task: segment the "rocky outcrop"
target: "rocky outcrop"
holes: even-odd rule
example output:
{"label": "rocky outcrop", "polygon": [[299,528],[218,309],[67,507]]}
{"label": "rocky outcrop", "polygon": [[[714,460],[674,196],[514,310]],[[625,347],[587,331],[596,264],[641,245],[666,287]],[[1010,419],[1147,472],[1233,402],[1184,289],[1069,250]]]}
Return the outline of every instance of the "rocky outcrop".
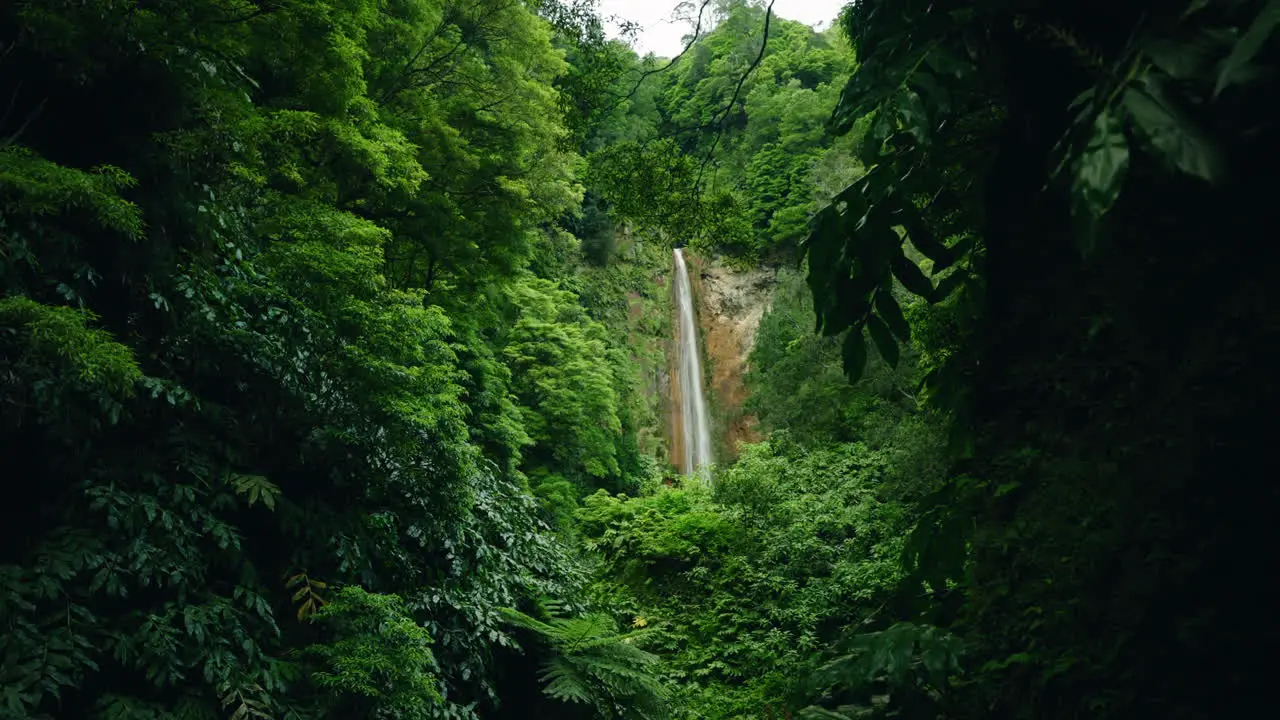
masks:
{"label": "rocky outcrop", "polygon": [[742,408],[747,396],[744,378],[756,332],[771,299],[776,282],[776,269],[737,270],[717,260],[689,255],[690,274],[697,305],[708,384],[707,393],[714,420],[713,431],[717,437],[718,460],[723,463],[736,457],[738,445],[760,440],[756,418],[743,412]]}

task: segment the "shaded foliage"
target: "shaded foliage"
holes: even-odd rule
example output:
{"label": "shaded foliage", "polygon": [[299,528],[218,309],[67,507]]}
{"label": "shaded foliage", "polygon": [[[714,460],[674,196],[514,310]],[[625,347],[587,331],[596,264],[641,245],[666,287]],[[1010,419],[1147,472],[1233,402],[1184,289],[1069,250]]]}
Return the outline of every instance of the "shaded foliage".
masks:
{"label": "shaded foliage", "polygon": [[[1268,2],[1079,4],[1052,8],[1004,3],[855,3],[842,18],[860,61],[831,118],[834,131],[857,130],[866,174],[817,215],[806,248],[819,325],[829,335],[846,334],[846,369],[862,375],[867,336],[883,355],[917,343],[928,371],[922,390],[935,406],[952,414],[953,478],[925,503],[906,555],[913,583],[930,589],[909,617],[942,624],[973,642],[970,673],[932,706],[875,711],[988,717],[1194,717],[1248,704],[1254,643],[1277,632],[1270,620],[1244,634],[1230,629],[1240,609],[1249,606],[1249,580],[1223,558],[1251,559],[1266,542],[1262,507],[1275,507],[1274,490],[1244,482],[1227,491],[1219,477],[1266,477],[1275,463],[1260,451],[1260,414],[1275,398],[1267,351],[1244,350],[1275,347],[1275,312],[1262,279],[1241,261],[1267,262],[1271,252],[1249,241],[1275,222],[1258,180],[1277,137],[1271,120],[1258,113],[1275,75]],[[899,286],[942,307],[903,326],[889,290]],[[1206,660],[1224,652],[1243,659],[1229,669]]]}

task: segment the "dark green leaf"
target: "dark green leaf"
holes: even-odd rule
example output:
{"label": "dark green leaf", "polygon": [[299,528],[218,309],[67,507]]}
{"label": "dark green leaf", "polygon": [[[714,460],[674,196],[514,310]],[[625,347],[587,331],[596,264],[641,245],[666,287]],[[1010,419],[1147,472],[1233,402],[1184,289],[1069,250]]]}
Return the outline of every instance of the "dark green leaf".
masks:
{"label": "dark green leaf", "polygon": [[1091,87],[1082,92],[1068,104],[1068,110],[1074,110],[1078,108],[1086,107],[1086,103],[1090,101],[1095,97],[1096,89]]}
{"label": "dark green leaf", "polygon": [[856,328],[848,333],[842,345],[842,356],[845,373],[851,383],[857,382],[862,376],[867,359],[865,341],[861,332]]}
{"label": "dark green leaf", "polygon": [[928,112],[919,94],[912,90],[905,90],[899,93],[901,100],[898,104],[898,116],[901,127],[922,144],[927,142],[931,135],[931,130]]}
{"label": "dark green leaf", "polygon": [[894,254],[901,252],[901,238],[890,223],[889,217],[881,205],[872,208],[867,216],[865,224],[858,236],[857,248],[861,273],[870,276],[874,282],[887,281],[890,270],[889,266]]}
{"label": "dark green leaf", "polygon": [[1209,5],[1210,0],[1192,0],[1182,15],[1183,19],[1184,19],[1200,11]]}
{"label": "dark green leaf", "polygon": [[856,182],[847,187],[836,196],[834,205],[844,218],[846,226],[851,219],[855,221],[865,215],[868,209],[866,199],[863,193],[864,183]]}
{"label": "dark green leaf", "polygon": [[906,229],[909,240],[916,249],[934,262],[933,272],[936,273],[949,267],[956,258],[955,254],[941,242],[937,240],[926,224],[922,215],[913,205],[903,204],[895,213],[895,219]]}
{"label": "dark green leaf", "polygon": [[885,322],[879,317],[875,315],[870,315],[867,321],[867,327],[874,342],[882,357],[890,367],[896,368],[899,360],[899,349],[897,343]]}
{"label": "dark green leaf", "polygon": [[894,112],[892,108],[886,105],[877,110],[871,126],[862,140],[860,159],[865,165],[870,166],[879,162],[884,142],[892,132]]}
{"label": "dark green leaf", "polygon": [[820,313],[821,321],[820,332],[826,336],[833,336],[857,324],[868,311],[871,304],[871,292],[874,287],[874,281],[864,274],[854,278],[843,276],[836,281],[833,301],[826,305]]}
{"label": "dark green leaf", "polygon": [[1216,98],[1227,86],[1239,83],[1251,74],[1248,70],[1249,62],[1263,47],[1280,21],[1280,0],[1270,0],[1258,15],[1244,35],[1237,43],[1222,65],[1214,92]]}
{"label": "dark green leaf", "polygon": [[916,66],[921,51],[909,51],[888,64],[878,58],[868,57],[852,75],[842,91],[829,123],[830,130],[838,136],[848,132],[857,120],[877,109],[883,111],[886,100],[901,87]]}
{"label": "dark green leaf", "polygon": [[[911,78],[911,85],[934,111],[937,114],[944,114],[950,111],[950,93],[942,87],[931,73],[919,69]],[[934,59],[936,53],[931,53],[929,57],[930,62]]]}
{"label": "dark green leaf", "polygon": [[[972,432],[962,423],[953,423],[948,432],[947,452],[960,459],[968,459],[973,457],[975,444]],[[953,407],[959,403],[959,399],[951,401],[949,406]]]}
{"label": "dark green leaf", "polygon": [[1142,49],[1154,66],[1174,79],[1185,80],[1204,77],[1211,72],[1214,60],[1221,56],[1224,43],[1229,41],[1229,36],[1202,29],[1191,37],[1184,39],[1171,39],[1161,38],[1150,41]]}
{"label": "dark green leaf", "polygon": [[1146,84],[1146,88],[1131,88],[1125,91],[1123,101],[1137,128],[1166,159],[1183,172],[1214,182],[1222,178],[1221,154],[1209,137],[1188,117],[1168,101],[1161,87],[1153,81]]}
{"label": "dark green leaf", "polygon": [[897,301],[887,288],[882,288],[876,293],[875,304],[876,310],[896,336],[905,342],[910,340],[910,328]]}
{"label": "dark green leaf", "polygon": [[[925,60],[925,65],[934,69],[939,75],[948,76],[957,79],[963,79],[972,75],[976,69],[972,61],[948,49],[946,45],[939,44],[932,46]],[[918,68],[912,75],[911,81],[916,83],[923,74]]]}
{"label": "dark green leaf", "polygon": [[892,261],[893,274],[906,289],[917,295],[924,297],[930,297],[934,291],[932,283],[923,273],[918,266],[900,252]]}
{"label": "dark green leaf", "polygon": [[934,303],[940,302],[950,295],[955,289],[963,283],[968,274],[962,269],[957,269],[940,281],[933,293],[929,297],[929,302]]}

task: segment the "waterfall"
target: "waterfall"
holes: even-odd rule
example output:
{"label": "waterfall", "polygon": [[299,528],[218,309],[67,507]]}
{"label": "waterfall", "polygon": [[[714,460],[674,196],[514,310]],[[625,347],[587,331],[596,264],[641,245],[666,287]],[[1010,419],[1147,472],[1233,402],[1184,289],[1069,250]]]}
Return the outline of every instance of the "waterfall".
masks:
{"label": "waterfall", "polygon": [[703,379],[690,281],[682,250],[678,248],[674,250],[674,277],[675,299],[678,315],[678,378],[681,401],[680,425],[683,432],[683,464],[682,471],[688,474],[704,474],[705,469],[712,461],[711,440],[705,400],[702,387]]}

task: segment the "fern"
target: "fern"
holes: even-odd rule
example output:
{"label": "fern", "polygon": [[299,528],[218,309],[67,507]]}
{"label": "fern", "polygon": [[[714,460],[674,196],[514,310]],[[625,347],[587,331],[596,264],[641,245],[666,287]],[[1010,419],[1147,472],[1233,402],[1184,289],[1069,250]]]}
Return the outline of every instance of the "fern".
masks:
{"label": "fern", "polygon": [[558,701],[592,706],[601,717],[647,719],[667,717],[667,690],[652,670],[660,658],[638,646],[654,629],[649,627],[619,634],[615,621],[606,614],[594,613],[572,618],[557,617],[549,603],[540,607],[550,618],[544,621],[512,609],[503,609],[502,614],[509,623],[533,632],[551,648],[552,655],[542,666],[539,678],[544,684],[543,694]]}

